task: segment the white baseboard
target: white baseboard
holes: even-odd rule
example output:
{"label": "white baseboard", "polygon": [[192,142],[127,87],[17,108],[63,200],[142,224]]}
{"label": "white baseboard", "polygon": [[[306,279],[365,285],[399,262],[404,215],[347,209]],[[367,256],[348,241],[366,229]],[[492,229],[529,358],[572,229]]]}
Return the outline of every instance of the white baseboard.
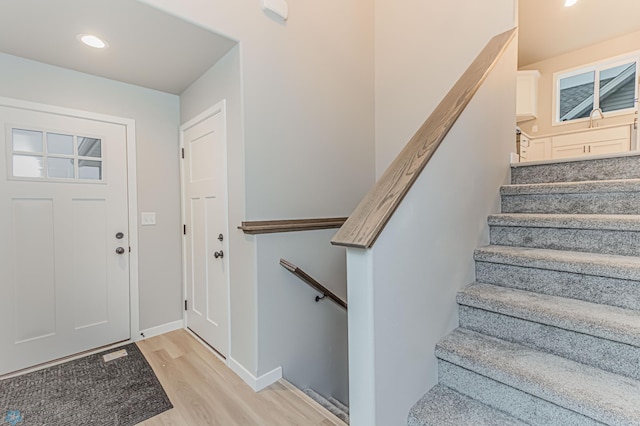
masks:
{"label": "white baseboard", "polygon": [[229,358],[229,366],[233,372],[237,374],[244,381],[256,392],[257,392],[269,386],[282,378],[282,368],[279,367],[259,377],[256,377],[243,366],[232,358]]}
{"label": "white baseboard", "polygon": [[137,339],[131,339],[133,340],[139,340],[148,338],[156,336],[184,328],[184,320],[180,320],[158,326],[139,331],[141,332]]}

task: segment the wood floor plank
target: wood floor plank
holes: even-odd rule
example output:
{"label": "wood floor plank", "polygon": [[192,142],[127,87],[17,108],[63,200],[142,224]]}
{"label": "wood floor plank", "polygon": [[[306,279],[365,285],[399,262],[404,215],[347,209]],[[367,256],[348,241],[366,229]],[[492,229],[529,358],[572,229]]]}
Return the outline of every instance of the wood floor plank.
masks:
{"label": "wood floor plank", "polygon": [[143,426],[203,426],[207,425],[242,426],[344,426],[344,423],[319,406],[315,405],[301,392],[284,380],[256,393],[220,360],[184,329],[141,341],[137,344],[151,365],[175,408],[142,423]]}

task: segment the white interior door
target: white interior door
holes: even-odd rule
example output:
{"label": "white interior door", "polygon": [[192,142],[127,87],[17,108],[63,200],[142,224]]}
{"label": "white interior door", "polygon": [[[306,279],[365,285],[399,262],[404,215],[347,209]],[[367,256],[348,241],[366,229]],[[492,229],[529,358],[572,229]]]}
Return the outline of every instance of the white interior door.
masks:
{"label": "white interior door", "polygon": [[129,297],[129,244],[127,187],[126,126],[44,112],[0,106],[0,154],[0,299],[0,375],[119,341],[130,338]]}
{"label": "white interior door", "polygon": [[188,305],[187,312],[187,326],[221,354],[226,357],[228,353],[229,341],[229,314],[228,247],[226,134],[225,106],[223,102],[207,112],[181,127],[184,152],[183,170],[184,190],[184,205],[186,229],[185,242],[185,255],[186,289]]}

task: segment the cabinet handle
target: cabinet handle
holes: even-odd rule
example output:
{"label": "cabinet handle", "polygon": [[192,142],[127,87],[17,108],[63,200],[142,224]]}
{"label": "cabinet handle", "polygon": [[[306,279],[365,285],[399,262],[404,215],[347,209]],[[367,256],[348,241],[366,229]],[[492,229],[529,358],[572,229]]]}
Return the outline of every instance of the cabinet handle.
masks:
{"label": "cabinet handle", "polygon": [[583,153],[586,153],[586,146],[583,146]]}
{"label": "cabinet handle", "polygon": [[591,147],[589,144],[588,150],[589,154],[591,151]]}

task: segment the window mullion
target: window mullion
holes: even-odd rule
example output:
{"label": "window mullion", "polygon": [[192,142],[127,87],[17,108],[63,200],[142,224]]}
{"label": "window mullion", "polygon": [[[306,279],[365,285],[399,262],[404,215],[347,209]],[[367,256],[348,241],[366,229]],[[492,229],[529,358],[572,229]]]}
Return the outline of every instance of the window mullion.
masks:
{"label": "window mullion", "polygon": [[596,109],[600,108],[600,68],[596,68],[595,70],[594,77],[594,101],[592,111]]}

